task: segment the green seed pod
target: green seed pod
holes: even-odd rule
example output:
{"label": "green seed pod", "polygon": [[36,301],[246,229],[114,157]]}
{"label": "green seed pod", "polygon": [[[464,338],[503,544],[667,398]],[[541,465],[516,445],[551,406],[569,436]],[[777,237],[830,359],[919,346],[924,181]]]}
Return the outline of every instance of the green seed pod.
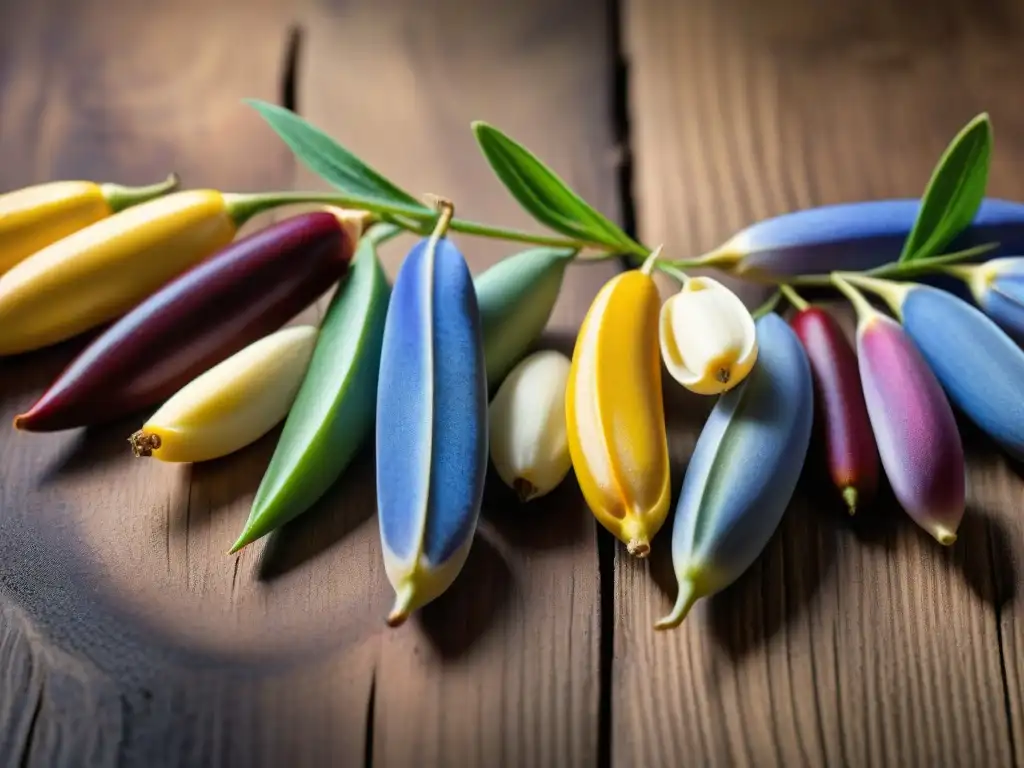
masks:
{"label": "green seed pod", "polygon": [[[309,509],[343,473],[355,455],[372,435],[383,333],[390,288],[376,254],[376,245],[397,232],[396,228],[380,227],[362,240],[348,278],[335,295],[322,324],[319,338],[305,379],[287,419],[277,447],[258,490],[245,528],[230,552],[234,552],[274,530]],[[487,380],[492,393],[544,330],[559,294],[566,266],[574,259],[575,250],[538,248],[517,253],[499,262],[474,279],[483,333]]]}
{"label": "green seed pod", "polygon": [[478,276],[474,281],[482,321],[487,379],[490,391],[494,392],[515,364],[519,361],[546,326],[559,294],[565,270],[576,254],[574,250],[542,247],[523,251],[502,260]]}
{"label": "green seed pod", "polygon": [[305,377],[288,416],[273,456],[259,487],[245,527],[229,554],[264,536],[310,508],[341,475],[373,429],[383,330],[391,288],[377,255],[377,244],[394,231],[386,228],[381,236],[374,233],[362,238],[347,280],[339,287],[323,319],[318,340]]}

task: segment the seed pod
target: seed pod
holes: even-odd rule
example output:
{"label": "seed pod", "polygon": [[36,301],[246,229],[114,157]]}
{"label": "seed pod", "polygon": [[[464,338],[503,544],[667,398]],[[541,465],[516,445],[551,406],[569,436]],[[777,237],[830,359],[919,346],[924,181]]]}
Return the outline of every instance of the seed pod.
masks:
{"label": "seed pod", "polygon": [[916,346],[899,323],[875,310],[859,293],[853,293],[846,282],[836,282],[850,295],[858,314],[857,344],[862,387],[881,462],[897,500],[914,521],[943,545],[953,544],[965,507],[965,468],[962,444],[952,409],[939,382]]}
{"label": "seed pod", "polygon": [[144,187],[128,187],[110,183],[100,184],[89,181],[62,181],[43,183],[0,195],[0,274],[39,250],[121,210],[163,195],[173,190],[178,184],[178,177],[172,173],[164,182]]}
{"label": "seed pod", "polygon": [[598,293],[582,324],[575,345],[566,396],[567,427],[571,459],[583,494],[597,520],[627,546],[629,553],[644,558],[650,551],[650,542],[663,525],[670,502],[670,470],[661,383],[661,365],[658,340],[660,299],[656,284],[645,270],[629,270],[609,280]]}
{"label": "seed pod", "polygon": [[317,336],[317,329],[311,326],[298,326],[284,329],[256,341],[199,376],[176,393],[129,439],[136,457],[152,457],[165,462],[201,462],[226,456],[254,442],[267,433],[286,416],[305,373]]}
{"label": "seed pod", "polygon": [[1024,351],[985,314],[965,301],[933,287],[871,279],[871,284],[902,319],[904,329],[924,358],[954,405],[1017,460],[1024,459],[1024,410],[1021,406],[1021,390],[1024,385]]}
{"label": "seed pod", "polygon": [[495,392],[513,366],[518,362],[546,327],[558,297],[566,268],[572,261],[576,252],[570,249],[537,248],[521,252],[500,261],[475,278],[474,282],[482,319],[488,383],[491,392]]}
{"label": "seed pod", "polygon": [[229,552],[233,553],[305,512],[332,486],[373,432],[381,347],[390,288],[376,250],[381,238],[374,228],[361,240],[349,276],[335,293],[321,324],[319,337],[305,377],[286,420],[275,451],[259,487],[243,531]]}
{"label": "seed pod", "polygon": [[975,265],[956,264],[945,269],[966,283],[977,305],[1019,345],[1024,345],[1024,257],[1006,257]]}
{"label": "seed pod", "polygon": [[489,408],[490,457],[501,479],[518,494],[521,501],[525,502],[548,494],[562,482],[571,467],[566,430],[565,393],[571,362],[562,354],[551,349],[534,353],[520,362],[503,382]]}
{"label": "seed pod", "polygon": [[290,218],[240,240],[159,290],[105,331],[73,361],[28,412],[15,418],[15,427],[30,431],[55,431],[102,423],[158,404],[205,371],[260,338],[283,326],[345,275],[354,249],[356,220],[341,213],[315,212]]}
{"label": "seed pod", "polygon": [[447,206],[432,237],[415,245],[399,270],[389,303],[383,341],[377,402],[376,449],[378,513],[386,573],[396,592],[396,602],[387,620],[390,626],[400,625],[411,613],[442,594],[460,573],[470,548],[478,520],[487,466],[487,389],[480,315],[471,275],[460,251],[442,235],[453,210]]}
{"label": "seed pod", "polygon": [[811,433],[813,386],[808,359],[793,330],[774,312],[761,317],[756,324],[760,348],[758,361],[743,384],[723,395],[717,402],[698,439],[685,476],[675,515],[672,546],[673,563],[679,586],[678,598],[671,613],[656,624],[657,630],[678,627],[697,600],[714,594],[732,584],[755,561],[774,533],[790,501],[806,458]]}
{"label": "seed pod", "polygon": [[[381,235],[366,235],[350,277],[335,296],[321,326],[321,333],[306,380],[288,417],[277,449],[255,498],[245,529],[229,552],[237,551],[308,510],[344,472],[357,452],[372,435],[384,320],[390,289],[376,255],[374,240],[380,242],[398,229],[379,225],[373,229]],[[476,277],[475,285],[482,326],[487,367],[500,381],[508,367],[526,351],[544,329],[555,301],[565,267],[575,252],[545,248],[528,250],[504,259]]]}
{"label": "seed pod", "polygon": [[758,348],[753,318],[741,300],[720,282],[706,277],[687,278],[682,288],[661,307],[659,336],[662,358],[670,375],[687,389],[699,394],[712,395],[727,391],[741,382],[746,377],[756,361]]}
{"label": "seed pod", "polygon": [[807,354],[812,372],[830,476],[848,506],[850,514],[854,514],[858,505],[870,501],[877,489],[879,459],[861,387],[856,353],[833,316],[822,308],[805,306],[797,312],[791,323]]}
{"label": "seed pod", "polygon": [[[920,205],[918,199],[895,199],[830,205],[798,211],[760,221],[740,231],[725,243],[703,257],[708,263],[731,264],[737,274],[791,275],[864,270],[897,260],[916,218]],[[989,198],[983,201],[971,225],[944,250],[950,252],[994,242],[1000,243],[998,250],[986,255],[1021,253],[1024,249],[1024,204]]]}

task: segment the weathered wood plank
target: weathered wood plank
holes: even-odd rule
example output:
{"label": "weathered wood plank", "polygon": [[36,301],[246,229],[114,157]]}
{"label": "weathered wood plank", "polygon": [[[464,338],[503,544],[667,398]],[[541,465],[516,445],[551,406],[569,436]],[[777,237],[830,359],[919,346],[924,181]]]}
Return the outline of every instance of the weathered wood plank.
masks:
{"label": "weathered wood plank", "polygon": [[[460,217],[535,229],[493,177],[475,146],[468,124],[473,118],[491,121],[535,150],[608,215],[616,216],[615,172],[608,98],[610,83],[608,33],[602,12],[580,12],[567,0],[508,4],[444,1],[431,3],[404,2],[383,4],[321,3],[304,19],[305,39],[298,107],[304,114],[413,193],[437,193],[453,199]],[[597,761],[599,674],[599,586],[594,524],[572,479],[549,498],[522,508],[510,502],[495,476],[490,483],[482,528],[466,567],[452,589],[411,623],[383,635],[376,678],[373,763],[380,766],[490,765],[589,766]],[[614,265],[571,267],[544,342],[570,353],[577,327],[597,289],[615,271]],[[513,245],[455,236],[475,273],[518,248]],[[368,534],[360,562],[377,569],[381,558],[377,536]],[[410,240],[387,246],[386,262],[393,275]],[[385,601],[377,610],[381,623],[389,606]],[[359,503],[374,505],[369,493]]]}
{"label": "weathered wood plank", "polygon": [[[363,510],[328,501],[319,513],[232,559],[224,554],[240,529],[277,434],[234,456],[192,469],[132,460],[124,439],[139,423],[132,419],[99,429],[45,437],[0,430],[0,759],[3,765],[288,765],[360,763],[364,751],[366,707],[375,646],[364,591],[340,602],[334,585],[372,579],[334,543],[365,516]],[[292,9],[285,2],[139,4],[52,0],[4,7],[0,38],[0,187],[12,188],[44,180],[80,177],[134,183],[152,181],[174,168],[188,185],[239,191],[290,188],[295,174],[292,156],[240,99],[248,96],[278,100]],[[25,408],[82,343],[70,342],[60,347],[0,362],[0,423]]]}
{"label": "weathered wood plank", "polygon": [[[912,525],[889,497],[849,521],[822,480],[823,470],[812,461],[786,519],[765,553],[734,587],[699,606],[680,630],[658,635],[650,628],[675,597],[668,529],[660,535],[647,568],[620,555],[616,564],[613,765],[1010,765],[1018,761],[1022,734],[1020,599],[1014,587],[1024,531],[1019,514],[1021,481],[973,430],[964,429],[971,452],[969,510],[955,549],[944,552]],[[1014,95],[1022,83],[1014,41],[1023,20],[1018,10],[994,1],[976,5],[864,2],[819,3],[787,0],[772,3],[632,0],[625,4],[639,234],[680,257],[698,255],[758,218],[821,203],[920,193],[940,150],[965,120],[989,109],[999,138],[990,191],[998,196],[1024,197],[1019,171],[1024,148],[1015,129],[1023,116]],[[694,398],[672,397],[676,487],[708,405]]]}

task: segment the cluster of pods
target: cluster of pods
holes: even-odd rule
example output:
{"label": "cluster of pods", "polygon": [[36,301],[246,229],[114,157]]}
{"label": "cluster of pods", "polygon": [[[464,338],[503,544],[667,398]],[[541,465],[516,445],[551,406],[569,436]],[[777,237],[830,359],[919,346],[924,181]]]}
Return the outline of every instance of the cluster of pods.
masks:
{"label": "cluster of pods", "polygon": [[[728,586],[757,558],[779,524],[804,465],[817,412],[836,489],[853,510],[874,495],[881,464],[901,505],[942,544],[952,544],[965,505],[963,453],[952,410],[959,408],[1017,458],[1024,454],[1024,412],[1013,389],[1024,376],[1024,258],[1024,205],[988,199],[957,245],[999,240],[1004,251],[988,262],[950,266],[945,276],[967,286],[974,302],[930,285],[880,280],[856,272],[893,261],[917,214],[917,201],[883,201],[810,209],[761,222],[740,233],[708,257],[736,274],[773,277],[841,270],[836,285],[850,296],[860,317],[855,351],[830,315],[791,294],[796,313],[789,323],[772,310],[755,318],[725,285],[709,277],[684,277],[679,291],[663,302],[652,274],[660,254],[614,277],[598,292],[579,331],[571,359],[554,350],[536,350],[576,251],[544,247],[516,253],[474,277],[447,231],[453,208],[443,202],[436,229],[410,249],[391,284],[378,257],[378,246],[399,230],[362,213],[329,208],[291,216],[240,239],[237,228],[254,214],[288,199],[205,190],[177,191],[174,180],[138,189],[81,182],[45,184],[0,196],[0,356],[26,353],[99,328],[98,334],[14,424],[18,430],[51,433],[151,413],[129,440],[134,453],[168,462],[200,462],[231,454],[284,424],[233,553],[312,508],[364,448],[375,446],[378,516],[385,568],[397,596],[387,622],[394,626],[448,589],[462,568],[475,536],[489,466],[525,502],[548,494],[573,471],[594,517],[636,557],[646,556],[668,516],[673,491],[662,392],[662,371],[691,392],[718,398],[689,462],[675,511],[672,553],[680,588],[677,604],[657,627],[677,626],[695,602]],[[288,325],[305,307],[331,295],[319,325]],[[869,304],[860,290],[880,295],[893,308],[893,320]]]}

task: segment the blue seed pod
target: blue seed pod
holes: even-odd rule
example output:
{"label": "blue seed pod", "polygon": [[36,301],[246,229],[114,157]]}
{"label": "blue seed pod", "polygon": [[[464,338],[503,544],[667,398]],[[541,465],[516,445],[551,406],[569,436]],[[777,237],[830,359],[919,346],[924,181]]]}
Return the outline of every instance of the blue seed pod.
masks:
{"label": "blue seed pod", "polygon": [[679,586],[678,598],[671,613],[656,624],[658,630],[679,626],[697,600],[716,593],[733,583],[755,560],[773,535],[791,498],[803,466],[810,441],[813,413],[813,386],[809,362],[796,334],[778,314],[770,313],[757,320],[759,358],[747,380],[719,398],[697,442],[684,481],[675,513],[672,547],[673,563]]}
{"label": "blue seed pod", "polygon": [[480,314],[471,274],[462,255],[452,243],[437,234],[413,247],[400,269],[393,288],[384,331],[378,388],[376,432],[377,499],[385,568],[397,598],[387,623],[397,627],[414,611],[439,596],[450,586],[464,565],[477,526],[487,464],[487,388]]}
{"label": "blue seed pod", "polygon": [[[920,204],[919,199],[893,199],[830,205],[796,211],[760,221],[742,230],[721,246],[703,257],[711,262],[735,263],[737,271],[787,275],[864,270],[897,260],[916,218]],[[1024,252],[1024,204],[987,197],[982,203],[971,225],[943,251],[951,252],[998,241],[1000,248],[985,254],[985,258]]]}
{"label": "blue seed pod", "polygon": [[884,294],[902,318],[905,330],[920,351],[951,400],[965,415],[1016,459],[1024,459],[1024,400],[1021,395],[1024,390],[1024,352],[995,322],[969,303],[938,289],[919,285],[893,284],[899,286]]}
{"label": "blue seed pod", "polygon": [[951,265],[945,271],[966,282],[973,299],[982,310],[1013,339],[1024,346],[1024,256],[993,259],[977,265]]}

